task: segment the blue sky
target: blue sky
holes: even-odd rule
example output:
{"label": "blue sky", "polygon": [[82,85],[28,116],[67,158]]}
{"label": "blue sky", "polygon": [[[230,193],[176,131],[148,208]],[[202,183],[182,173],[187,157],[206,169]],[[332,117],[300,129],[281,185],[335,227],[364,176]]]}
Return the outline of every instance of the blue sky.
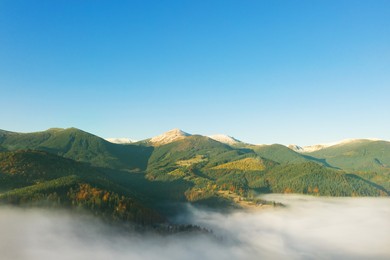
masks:
{"label": "blue sky", "polygon": [[0,129],[23,132],[38,131],[53,127],[76,127],[103,137],[126,137],[141,139],[159,134],[172,128],[180,128],[191,133],[208,134],[225,133],[251,143],[297,143],[303,145],[334,141],[346,138],[375,137],[390,140],[390,1],[270,1],[188,1],[69,1],[34,1],[0,0]]}

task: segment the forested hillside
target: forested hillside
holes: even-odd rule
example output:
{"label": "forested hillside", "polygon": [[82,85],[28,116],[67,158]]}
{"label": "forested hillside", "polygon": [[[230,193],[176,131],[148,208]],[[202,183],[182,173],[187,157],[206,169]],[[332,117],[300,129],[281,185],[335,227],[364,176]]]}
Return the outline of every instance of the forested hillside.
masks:
{"label": "forested hillside", "polygon": [[216,208],[233,208],[241,206],[234,198],[247,201],[255,201],[257,195],[265,193],[297,193],[321,196],[388,196],[390,192],[390,178],[387,170],[388,156],[388,143],[362,143],[347,147],[330,148],[308,154],[301,154],[281,145],[256,146],[244,144],[230,145],[199,135],[181,135],[177,138],[169,137],[169,143],[164,135],[159,136],[159,144],[143,141],[133,144],[118,144],[110,143],[99,137],[74,128],[68,129],[51,129],[42,132],[21,134],[5,131],[0,131],[0,201],[7,204],[30,206],[63,207],[75,210],[85,210],[110,221],[126,221],[143,225],[151,225],[164,222],[180,210],[180,203],[186,202],[203,204]]}

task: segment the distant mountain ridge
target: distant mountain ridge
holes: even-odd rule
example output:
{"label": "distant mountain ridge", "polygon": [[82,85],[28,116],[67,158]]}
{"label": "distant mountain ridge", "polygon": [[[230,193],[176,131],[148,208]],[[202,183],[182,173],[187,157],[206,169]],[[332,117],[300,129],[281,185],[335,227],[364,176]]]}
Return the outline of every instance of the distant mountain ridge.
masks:
{"label": "distant mountain ridge", "polygon": [[240,143],[242,143],[241,141],[233,137],[227,135],[221,134],[215,134],[217,135],[213,135],[207,136],[210,138],[220,142],[223,143],[227,144],[232,145]]}
{"label": "distant mountain ridge", "polygon": [[135,142],[137,142],[129,138],[105,138],[105,140],[112,143],[121,144],[130,144]]}
{"label": "distant mountain ridge", "polygon": [[[147,154],[152,150],[149,148],[130,144],[125,146],[111,143],[97,136],[75,128],[57,129],[49,129],[45,131],[29,133],[17,133],[11,132],[0,134],[0,145],[3,149],[11,151],[27,149],[41,150],[61,156],[79,161],[91,163],[96,166],[109,167],[115,167],[131,169],[142,169],[146,168]],[[134,158],[128,158],[130,154]]]}
{"label": "distant mountain ridge", "polygon": [[369,140],[363,140],[341,143],[308,153],[297,152],[281,144],[265,145],[250,145],[227,135],[207,136],[189,134],[179,129],[174,129],[152,138],[133,143],[113,143],[95,135],[76,128],[60,129],[56,128],[34,133],[17,133],[0,130],[0,202],[18,205],[50,205],[74,208],[79,206],[96,214],[114,220],[124,220],[144,224],[160,223],[180,209],[176,206],[169,207],[165,205],[178,205],[183,202],[197,203],[213,207],[240,207],[240,200],[255,203],[256,193],[299,193],[320,196],[390,196],[390,142]]}
{"label": "distant mountain ridge", "polygon": [[[180,129],[176,128],[171,130],[170,130],[160,135],[147,139],[146,138],[147,142],[153,145],[162,145],[170,143],[184,138],[190,136],[192,136],[192,134],[186,132]],[[206,136],[208,137],[219,142],[231,145],[237,144],[242,142],[230,136],[222,134],[218,134],[214,135]]]}
{"label": "distant mountain ridge", "polygon": [[[381,141],[390,142],[382,139],[374,138],[359,138],[355,139],[346,139],[339,141],[328,143],[324,143],[316,144],[312,145],[302,146],[296,144],[284,145],[294,151],[300,153],[309,153],[333,146],[346,144],[351,143],[355,143],[367,141]],[[178,128],[174,128],[157,136],[152,137],[139,142],[148,143],[154,145],[161,145],[170,143],[184,138],[193,135]],[[236,138],[226,134],[215,134],[213,135],[208,135],[207,137],[225,144],[232,145],[242,144],[253,146],[269,146],[273,144],[253,144],[244,142]],[[122,144],[135,143],[138,142],[130,138],[107,138],[105,140],[113,143]],[[8,131],[0,130],[0,135],[2,131],[6,132]]]}
{"label": "distant mountain ridge", "polygon": [[[77,160],[91,163],[97,166],[110,167],[119,167],[132,170],[143,170],[147,168],[147,161],[154,147],[162,146],[195,136],[176,128],[146,140],[132,143],[129,139],[109,139],[111,142],[94,135],[75,128],[52,128],[45,131],[30,133],[20,133],[0,130],[0,151],[10,151],[22,149],[36,149],[50,152],[58,155]],[[253,145],[242,142],[231,136],[219,134],[220,135],[212,135],[206,138],[239,149],[249,149],[264,158],[280,163],[315,162],[325,166],[354,171],[367,171],[374,170],[382,172],[388,170],[390,163],[389,155],[390,151],[390,142],[374,139],[349,139],[338,142],[304,147],[293,145],[287,147],[279,144],[267,145]],[[379,142],[383,151],[380,155],[375,152],[376,146]],[[362,151],[360,156],[356,155],[358,149],[364,149],[364,156]],[[134,157],[128,157],[129,153]]]}
{"label": "distant mountain ridge", "polygon": [[293,144],[286,146],[293,150],[297,152],[306,153],[314,152],[319,150],[333,146],[349,144],[350,143],[357,143],[367,141],[385,141],[383,140],[374,138],[371,138],[367,139],[347,139],[336,142],[329,143],[323,144],[318,144],[307,146],[301,146]]}
{"label": "distant mountain ridge", "polygon": [[160,135],[150,138],[148,142],[154,145],[162,145],[170,143],[175,141],[180,140],[186,137],[191,136],[191,134],[185,132],[177,128],[170,130]]}

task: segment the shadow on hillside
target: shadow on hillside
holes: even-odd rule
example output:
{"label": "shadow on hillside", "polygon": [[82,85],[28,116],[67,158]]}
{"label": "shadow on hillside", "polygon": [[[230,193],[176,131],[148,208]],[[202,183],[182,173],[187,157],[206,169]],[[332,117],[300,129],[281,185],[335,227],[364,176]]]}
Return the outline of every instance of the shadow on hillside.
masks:
{"label": "shadow on hillside", "polygon": [[172,181],[153,181],[146,179],[145,174],[140,172],[136,173],[110,169],[101,168],[108,180],[115,185],[118,192],[133,196],[146,205],[161,212],[165,210],[163,205],[166,203],[179,202],[186,202],[185,191],[193,187],[193,183],[181,179]]}
{"label": "shadow on hillside", "polygon": [[154,148],[149,146],[130,145],[126,145],[110,144],[109,150],[119,161],[123,165],[130,169],[133,169],[141,171],[145,171],[147,167],[149,159],[154,151]]}
{"label": "shadow on hillside", "polygon": [[347,174],[345,175],[349,177],[349,178],[358,179],[356,180],[362,181],[373,186],[379,190],[383,192],[389,196],[390,196],[390,191],[388,191],[383,187],[373,182],[367,180],[361,177],[354,174]]}
{"label": "shadow on hillside", "polygon": [[306,155],[301,154],[303,155],[302,156],[306,159],[319,163],[327,167],[334,169],[340,170],[340,168],[330,165],[326,160],[327,159],[323,159],[310,156]]}

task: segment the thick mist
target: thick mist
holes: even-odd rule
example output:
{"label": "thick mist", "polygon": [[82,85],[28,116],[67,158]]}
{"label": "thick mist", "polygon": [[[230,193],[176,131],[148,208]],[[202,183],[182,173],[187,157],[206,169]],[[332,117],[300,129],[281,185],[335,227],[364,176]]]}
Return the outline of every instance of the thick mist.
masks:
{"label": "thick mist", "polygon": [[149,259],[287,259],[390,259],[390,198],[325,198],[291,195],[270,195],[263,198],[284,202],[288,206],[284,208],[270,208],[225,214],[209,211],[188,206],[186,212],[175,221],[186,223],[193,223],[213,230],[214,235],[194,234],[181,234],[168,236],[128,234],[106,225],[96,219],[87,217],[77,217],[73,214],[43,210],[30,210],[11,208],[0,208],[0,259]]}

